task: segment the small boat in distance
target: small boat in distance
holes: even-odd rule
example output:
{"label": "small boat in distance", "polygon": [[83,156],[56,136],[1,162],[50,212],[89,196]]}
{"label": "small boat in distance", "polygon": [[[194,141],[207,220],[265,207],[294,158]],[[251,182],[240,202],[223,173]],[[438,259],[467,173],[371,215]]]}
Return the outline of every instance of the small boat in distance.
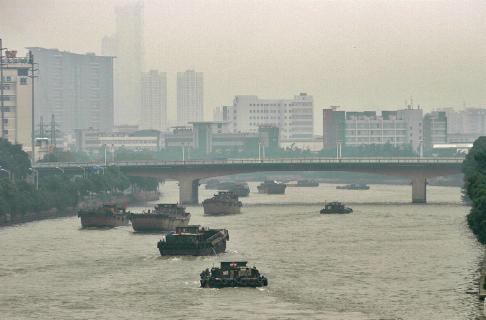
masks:
{"label": "small boat in distance", "polygon": [[287,188],[286,184],[277,182],[272,180],[267,180],[257,186],[258,192],[262,194],[284,194],[285,192],[286,186]]}
{"label": "small boat in distance", "polygon": [[137,232],[149,232],[172,231],[181,226],[187,226],[189,222],[191,214],[185,211],[185,207],[177,204],[171,204],[161,203],[156,205],[153,211],[148,210],[148,212],[136,213],[131,213],[129,217],[133,228]]}
{"label": "small boat in distance", "polygon": [[78,217],[80,218],[82,227],[85,228],[113,228],[119,226],[125,226],[129,224],[129,218],[130,212],[126,212],[125,208],[121,208],[113,204],[105,204],[99,208],[88,210],[82,210],[78,211]]}
{"label": "small boat in distance", "polygon": [[340,186],[336,186],[336,189],[356,190],[368,190],[371,188],[366,184],[347,184],[349,185]]}
{"label": "small boat in distance", "polygon": [[171,255],[169,256],[188,255],[196,256],[215,255],[225,251],[226,247],[226,241],[229,240],[229,232],[225,229],[211,229],[203,227],[199,225],[190,225],[183,227],[177,227],[176,232],[172,232],[166,235],[163,239],[158,242],[157,246],[161,255],[164,256]]}
{"label": "small boat in distance", "polygon": [[353,212],[352,208],[346,207],[343,203],[335,201],[333,202],[325,203],[325,206],[320,211],[321,214],[345,214]]}
{"label": "small boat in distance", "polygon": [[204,215],[216,215],[235,214],[240,213],[240,209],[242,205],[241,201],[239,201],[238,197],[235,193],[226,191],[220,191],[211,198],[203,201],[202,203],[204,210]]}
{"label": "small boat in distance", "polygon": [[250,191],[248,184],[245,182],[235,183],[237,182],[221,182],[218,180],[214,179],[210,179],[206,184],[205,188],[208,190],[215,190],[228,191],[232,192],[236,194],[240,197],[245,197],[249,195]]}
{"label": "small boat in distance", "polygon": [[214,267],[209,270],[208,268],[202,271],[200,275],[200,283],[202,288],[213,288],[236,287],[260,287],[267,286],[268,282],[267,278],[260,274],[260,272],[255,267],[249,268],[246,261],[238,261],[236,262],[221,262],[220,268]]}

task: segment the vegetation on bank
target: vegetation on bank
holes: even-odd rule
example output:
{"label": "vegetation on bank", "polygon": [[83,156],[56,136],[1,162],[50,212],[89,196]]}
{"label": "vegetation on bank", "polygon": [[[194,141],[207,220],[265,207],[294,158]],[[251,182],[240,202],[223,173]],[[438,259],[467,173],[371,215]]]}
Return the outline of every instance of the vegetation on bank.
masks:
{"label": "vegetation on bank", "polygon": [[473,147],[467,155],[463,165],[464,179],[464,191],[465,195],[470,201],[472,207],[467,219],[469,226],[478,239],[482,244],[486,244],[486,137],[479,137],[474,143]]}
{"label": "vegetation on bank", "polygon": [[11,214],[16,215],[42,211],[55,208],[59,210],[76,206],[80,200],[87,196],[93,196],[105,199],[112,195],[119,194],[130,187],[137,190],[156,191],[159,183],[155,178],[128,177],[115,167],[109,167],[104,170],[86,171],[85,178],[81,175],[73,176],[64,174],[40,175],[37,190],[35,186],[28,156],[19,145],[14,145],[0,138],[0,215]]}

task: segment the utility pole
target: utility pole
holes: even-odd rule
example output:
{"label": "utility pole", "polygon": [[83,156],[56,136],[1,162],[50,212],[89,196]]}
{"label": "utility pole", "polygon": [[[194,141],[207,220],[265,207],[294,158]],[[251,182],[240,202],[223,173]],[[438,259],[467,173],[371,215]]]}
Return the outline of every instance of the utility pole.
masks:
{"label": "utility pole", "polygon": [[4,112],[4,84],[3,67],[4,63],[3,56],[3,50],[7,49],[2,47],[2,40],[0,37],[0,99],[1,107],[0,105],[1,117],[1,139],[5,139],[4,121],[5,117]]}
{"label": "utility pole", "polygon": [[35,70],[34,56],[32,52],[33,51],[29,51],[29,61],[31,65],[31,75],[29,76],[31,79],[32,96],[31,103],[31,134],[32,156],[32,164],[35,164],[36,160],[35,155],[35,114],[34,99],[35,101],[34,95],[35,91],[34,86],[34,81],[36,77],[34,72],[38,70],[36,68]]}
{"label": "utility pole", "polygon": [[56,129],[55,116],[53,113],[51,116],[51,123],[50,140],[51,140],[50,142],[54,149],[55,149],[57,145],[56,136]]}
{"label": "utility pole", "polygon": [[39,133],[39,137],[43,138],[45,137],[44,124],[43,120],[43,116],[40,116]]}

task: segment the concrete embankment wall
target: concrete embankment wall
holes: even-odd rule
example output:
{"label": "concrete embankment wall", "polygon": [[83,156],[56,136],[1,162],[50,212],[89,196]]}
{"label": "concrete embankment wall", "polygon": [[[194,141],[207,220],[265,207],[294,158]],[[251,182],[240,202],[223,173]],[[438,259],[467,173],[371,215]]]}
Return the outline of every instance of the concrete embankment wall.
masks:
{"label": "concrete embankment wall", "polygon": [[101,200],[96,198],[92,199],[86,199],[80,202],[75,208],[69,207],[62,210],[55,208],[43,211],[20,214],[0,214],[0,226],[5,226],[47,219],[71,216],[76,215],[79,209],[87,209],[99,207],[105,203],[113,203],[122,206],[128,204],[128,203],[152,201],[158,200],[159,196],[159,192],[148,192],[142,191],[134,194],[120,195],[111,197],[107,200]]}

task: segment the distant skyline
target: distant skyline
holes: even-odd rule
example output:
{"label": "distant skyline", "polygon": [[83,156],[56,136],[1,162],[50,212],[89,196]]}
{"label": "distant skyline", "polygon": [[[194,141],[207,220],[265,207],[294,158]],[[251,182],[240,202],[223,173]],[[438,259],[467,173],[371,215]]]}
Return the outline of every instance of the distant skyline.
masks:
{"label": "distant skyline", "polygon": [[[319,1],[261,0],[247,1],[199,0],[145,0],[144,5],[144,70],[157,69],[167,73],[168,93],[168,110],[170,119],[176,119],[176,74],[180,71],[193,68],[204,73],[205,81],[204,97],[205,117],[211,119],[213,107],[231,104],[235,95],[252,94],[265,98],[289,98],[300,92],[306,92],[314,96],[316,134],[321,126],[321,109],[333,105],[341,105],[347,110],[384,109],[403,107],[410,97],[427,110],[441,107],[486,106],[486,1]],[[19,50],[22,55],[25,47],[36,46],[70,51],[78,53],[93,52],[100,53],[101,38],[115,32],[115,6],[135,1],[53,0],[24,0],[20,2],[0,0],[0,36],[8,48]]]}

